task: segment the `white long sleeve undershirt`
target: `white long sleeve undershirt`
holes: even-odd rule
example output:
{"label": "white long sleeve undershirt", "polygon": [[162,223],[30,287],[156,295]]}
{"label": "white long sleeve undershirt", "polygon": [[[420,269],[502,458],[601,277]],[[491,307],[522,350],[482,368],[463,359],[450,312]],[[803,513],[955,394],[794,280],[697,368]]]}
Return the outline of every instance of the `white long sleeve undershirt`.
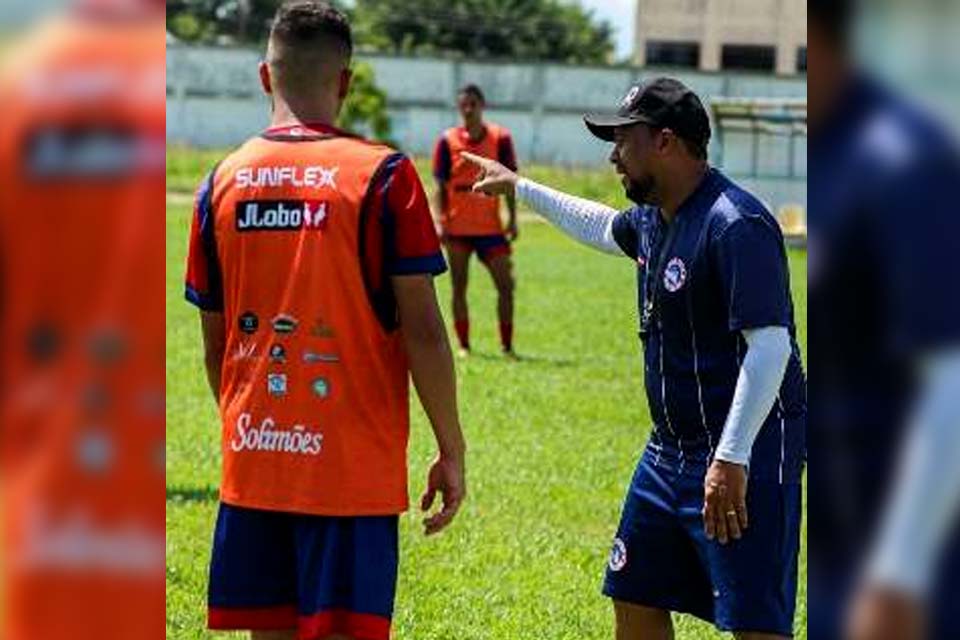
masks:
{"label": "white long sleeve undershirt", "polygon": [[614,218],[618,215],[618,211],[605,205],[558,191],[527,179],[521,178],[516,184],[516,193],[518,198],[537,213],[543,216],[573,238],[591,247],[610,254],[622,256],[623,252],[614,239],[612,228]]}
{"label": "white long sleeve undershirt", "polygon": [[727,416],[721,437],[714,454],[715,459],[742,465],[748,465],[753,444],[778,395],[790,356],[792,347],[789,333],[786,327],[775,326],[742,330],[748,348],[740,369],[731,406]]}
{"label": "white long sleeve undershirt", "polygon": [[919,597],[925,596],[932,587],[940,552],[960,514],[960,391],[960,349],[927,358],[921,367],[922,385],[919,400],[910,420],[892,492],[866,564],[866,581],[871,584],[900,589]]}

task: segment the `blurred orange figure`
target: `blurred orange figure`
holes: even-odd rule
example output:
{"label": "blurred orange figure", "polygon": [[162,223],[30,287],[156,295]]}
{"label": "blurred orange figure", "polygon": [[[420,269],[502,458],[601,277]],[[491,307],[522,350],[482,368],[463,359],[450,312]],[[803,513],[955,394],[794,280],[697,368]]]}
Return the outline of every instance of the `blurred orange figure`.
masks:
{"label": "blurred orange figure", "polygon": [[8,47],[0,82],[5,124],[0,139],[0,160],[5,178],[0,194],[0,265],[2,297],[0,383],[2,423],[0,485],[3,514],[3,637],[12,640],[24,638],[160,638],[164,633],[164,297],[165,33],[159,2],[77,2],[66,14],[43,22]]}

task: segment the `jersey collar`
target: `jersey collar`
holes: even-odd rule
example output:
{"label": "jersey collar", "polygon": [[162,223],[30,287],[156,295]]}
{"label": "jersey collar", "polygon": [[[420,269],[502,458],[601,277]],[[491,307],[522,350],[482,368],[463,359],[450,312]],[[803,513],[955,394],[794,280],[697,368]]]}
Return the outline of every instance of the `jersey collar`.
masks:
{"label": "jersey collar", "polygon": [[462,141],[467,144],[474,145],[480,144],[486,139],[489,134],[489,126],[484,122],[481,137],[475,140],[470,138],[470,134],[466,126],[462,125],[458,126],[458,133]]}
{"label": "jersey collar", "polygon": [[336,137],[355,137],[351,134],[330,124],[305,122],[291,125],[286,125],[268,128],[262,133],[262,137],[273,140],[296,141],[302,140],[307,141]]}
{"label": "jersey collar", "polygon": [[698,185],[694,190],[679,207],[676,214],[675,219],[709,209],[716,197],[718,190],[722,187],[723,177],[721,173],[714,167],[708,165],[707,169]]}

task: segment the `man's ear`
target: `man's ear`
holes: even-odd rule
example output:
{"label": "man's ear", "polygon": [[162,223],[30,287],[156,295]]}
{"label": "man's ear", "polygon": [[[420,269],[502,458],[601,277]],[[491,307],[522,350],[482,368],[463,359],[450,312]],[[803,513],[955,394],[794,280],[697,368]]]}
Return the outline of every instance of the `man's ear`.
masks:
{"label": "man's ear", "polygon": [[345,100],[349,92],[351,82],[353,73],[349,68],[346,68],[341,71],[340,78],[340,83],[338,96],[341,101]]}
{"label": "man's ear", "polygon": [[271,78],[269,66],[266,62],[261,62],[259,66],[259,75],[262,87],[265,93],[272,96]]}
{"label": "man's ear", "polygon": [[656,137],[657,138],[655,142],[658,151],[665,152],[668,150],[671,143],[680,144],[681,142],[672,129],[664,128],[659,131]]}

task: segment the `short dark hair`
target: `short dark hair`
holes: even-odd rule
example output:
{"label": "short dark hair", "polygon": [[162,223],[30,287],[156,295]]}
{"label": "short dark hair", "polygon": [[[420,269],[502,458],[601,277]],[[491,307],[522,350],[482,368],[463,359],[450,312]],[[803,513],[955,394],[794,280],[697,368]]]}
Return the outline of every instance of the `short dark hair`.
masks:
{"label": "short dark hair", "polygon": [[705,147],[689,139],[678,136],[686,148],[689,154],[700,160],[707,160],[707,151]]}
{"label": "short dark hair", "polygon": [[481,102],[479,103],[485,104],[486,102],[484,94],[478,85],[471,83],[460,88],[457,95],[471,95]]}
{"label": "short dark hair", "polygon": [[282,44],[294,46],[311,44],[319,40],[328,40],[341,46],[344,55],[349,58],[352,54],[353,48],[352,32],[347,16],[327,2],[320,0],[292,0],[282,4],[277,10],[271,27],[270,38]]}
{"label": "short dark hair", "polygon": [[823,32],[831,41],[835,45],[845,47],[849,42],[853,23],[858,11],[858,0],[808,0],[808,9],[810,21],[816,24],[819,30]]}

